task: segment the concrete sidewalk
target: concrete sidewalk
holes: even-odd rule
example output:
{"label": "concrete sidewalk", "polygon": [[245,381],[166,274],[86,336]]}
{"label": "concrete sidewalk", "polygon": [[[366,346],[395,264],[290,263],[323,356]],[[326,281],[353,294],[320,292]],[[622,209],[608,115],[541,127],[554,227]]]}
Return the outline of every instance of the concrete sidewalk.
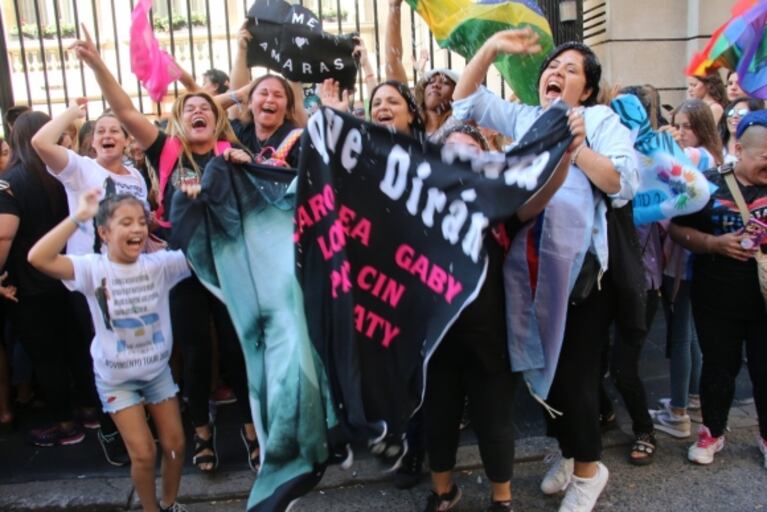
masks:
{"label": "concrete sidewalk", "polygon": [[[54,480],[0,485],[0,510],[69,510],[92,511],[121,510],[138,508],[138,503],[129,477],[82,477],[84,478]],[[183,474],[179,502],[186,504],[201,502],[239,500],[247,497],[255,475],[249,471],[228,471],[209,476],[198,473]],[[329,468],[314,493],[352,487],[372,485],[395,490],[392,485],[386,483],[392,476],[383,472],[374,459],[368,457],[361,460],[356,460],[351,469],[345,471],[336,466]],[[541,461],[546,454],[556,446],[550,439],[543,437],[529,437],[517,442],[515,460],[519,462]],[[482,467],[476,445],[461,446],[457,458],[457,469],[463,471],[473,471]],[[605,435],[605,445],[611,447],[628,445],[631,438],[619,430],[613,430]]]}
{"label": "concrete sidewalk", "polygon": [[[619,408],[619,428],[604,435],[605,461],[611,471],[610,485],[600,503],[599,510],[642,511],[694,510],[705,511],[752,511],[767,510],[767,469],[762,467],[762,458],[756,447],[756,417],[753,405],[733,407],[727,446],[710,467],[699,467],[686,462],[686,449],[695,439],[677,440],[659,433],[659,447],[654,464],[641,468],[632,466],[625,461],[630,442],[630,425],[624,411]],[[329,468],[319,486],[295,505],[292,512],[353,511],[357,510],[420,511],[429,491],[428,479],[411,491],[401,491],[394,488],[375,461],[369,457],[355,462],[350,470],[344,471],[337,467]],[[139,509],[129,477],[90,477],[0,485],[0,510],[54,511],[58,510],[103,511]],[[184,475],[179,500],[195,512],[243,510],[254,476],[250,471],[226,471],[210,476],[194,473]],[[543,437],[529,437],[517,441],[514,487],[516,510],[556,510],[560,497],[545,497],[536,489],[546,469],[543,458],[557,448],[553,440]],[[465,497],[457,511],[480,511],[487,505],[488,483],[482,471],[477,447],[472,444],[459,448],[457,472]]]}
{"label": "concrete sidewalk", "polygon": [[[601,509],[630,510],[767,511],[767,470],[760,470],[754,439],[757,420],[753,404],[738,404],[731,410],[729,444],[712,468],[722,467],[723,482],[733,487],[719,487],[718,469],[696,468],[686,462],[686,448],[693,440],[676,441],[659,432],[660,447],[654,463],[647,468],[635,468],[624,462],[631,437],[630,421],[612,385],[607,389],[614,404],[621,430],[609,432],[604,438],[605,456],[613,473],[607,496],[617,493],[614,501],[603,500]],[[0,435],[0,510],[54,511],[59,510],[125,510],[136,506],[128,468],[114,468],[105,462],[92,432],[80,446],[41,448],[29,446],[24,439],[25,431],[45,420],[41,412],[27,411],[15,432]],[[203,475],[191,465],[191,446],[187,447],[180,499],[194,511],[225,510],[242,510],[254,477],[245,463],[235,405],[219,408],[218,431],[219,470],[214,476]],[[426,483],[411,491],[397,491],[387,480],[368,453],[356,453],[356,463],[350,471],[330,468],[316,491],[307,496],[296,510],[387,510],[420,510],[429,487]],[[555,447],[551,440],[543,438],[544,426],[540,408],[521,387],[515,401],[515,421],[517,471],[513,485],[518,489],[517,510],[556,510],[557,499],[540,501],[537,485],[545,470],[541,464],[545,453]],[[658,314],[642,354],[641,371],[650,407],[656,407],[657,400],[669,395],[668,361],[665,357],[665,324]],[[460,510],[480,510],[487,497],[487,483],[482,472],[472,433],[464,434],[457,464],[469,480],[483,479],[483,485],[472,484],[464,491],[476,493],[475,499],[466,499]],[[699,505],[658,508],[638,506],[646,496],[666,500],[677,493]],[[750,397],[751,387],[745,367],[738,378],[736,396]],[[734,508],[727,506],[729,494],[744,493],[753,499],[749,509],[742,500]],[[680,485],[670,475],[678,473],[687,475]],[[187,424],[187,440],[191,439],[191,427]],[[714,495],[706,494],[709,489],[720,489]]]}

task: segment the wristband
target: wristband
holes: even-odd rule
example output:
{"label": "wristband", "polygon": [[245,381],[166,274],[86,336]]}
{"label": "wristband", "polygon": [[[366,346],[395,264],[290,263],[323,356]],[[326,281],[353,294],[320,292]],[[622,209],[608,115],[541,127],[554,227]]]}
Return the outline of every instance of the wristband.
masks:
{"label": "wristband", "polygon": [[572,154],[570,160],[570,164],[573,165],[577,165],[576,162],[577,158],[586,145],[584,141]]}
{"label": "wristband", "polygon": [[242,104],[237,95],[236,92],[232,91],[231,91],[229,97],[239,108],[241,105]]}
{"label": "wristband", "polygon": [[69,220],[73,222],[76,226],[79,231],[83,232],[87,232],[87,228],[85,223],[78,221],[78,220],[74,214],[73,214],[69,216]]}

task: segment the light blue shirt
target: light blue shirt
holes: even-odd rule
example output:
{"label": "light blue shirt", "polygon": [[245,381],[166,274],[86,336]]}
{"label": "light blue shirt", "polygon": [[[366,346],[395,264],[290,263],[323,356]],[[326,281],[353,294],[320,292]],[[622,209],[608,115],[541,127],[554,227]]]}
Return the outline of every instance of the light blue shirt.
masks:
{"label": "light blue shirt", "polygon": [[[522,371],[534,395],[542,399],[547,397],[555,372],[563,340],[569,296],[588,250],[598,256],[602,271],[607,270],[608,256],[606,210],[604,195],[592,186],[586,175],[576,165],[571,165],[565,181],[550,200],[542,216],[534,223],[529,223],[515,237],[504,265],[509,352],[514,371]],[[610,108],[600,105],[583,109],[588,144],[591,149],[610,159],[620,176],[621,187],[618,193],[609,196],[616,206],[631,200],[638,187],[639,180],[638,167],[630,133]],[[479,125],[491,128],[519,142],[545,109],[504,101],[481,86],[474,94],[453,103],[453,116],[460,120],[474,119]],[[535,295],[530,283],[533,274],[528,264],[527,253],[530,243],[537,244],[538,258]],[[538,222],[541,235],[537,243],[529,240],[536,231],[530,231]]]}
{"label": "light blue shirt", "polygon": [[[615,206],[622,206],[633,198],[639,183],[638,166],[629,129],[622,125],[617,114],[604,104],[584,108],[584,118],[588,145],[594,151],[610,159],[620,176],[621,187],[618,193],[609,195]],[[491,128],[517,141],[527,132],[543,111],[543,107],[508,102],[481,86],[472,95],[453,102],[453,117],[463,121],[474,120],[481,126]],[[603,271],[607,269],[608,251],[607,247],[606,206],[601,193],[593,188],[594,204],[594,218],[586,223],[591,226],[592,234],[590,248],[598,257]],[[584,175],[577,166],[571,165],[566,182],[575,181],[583,186],[583,179],[569,179],[573,175]]]}

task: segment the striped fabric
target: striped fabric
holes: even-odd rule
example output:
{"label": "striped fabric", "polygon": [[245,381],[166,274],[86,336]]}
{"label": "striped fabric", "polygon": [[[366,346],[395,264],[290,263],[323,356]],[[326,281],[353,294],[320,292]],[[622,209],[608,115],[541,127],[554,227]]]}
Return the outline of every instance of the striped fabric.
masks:
{"label": "striped fabric", "polygon": [[694,55],[685,71],[688,76],[702,76],[710,71],[723,67],[738,72],[740,87],[753,98],[767,99],[767,42],[764,38],[767,19],[767,2],[755,0],[739,0],[731,11],[732,17],[715,31],[704,49]]}
{"label": "striped fabric", "polygon": [[508,29],[529,27],[539,34],[542,50],[541,54],[519,56],[509,55],[498,58],[495,62],[496,67],[517,96],[526,104],[538,105],[537,81],[539,68],[545,57],[553,48],[553,38],[550,26],[537,3],[531,0],[405,0],[422,17],[431,30],[440,46],[456,52],[469,60],[490,36],[496,32]]}

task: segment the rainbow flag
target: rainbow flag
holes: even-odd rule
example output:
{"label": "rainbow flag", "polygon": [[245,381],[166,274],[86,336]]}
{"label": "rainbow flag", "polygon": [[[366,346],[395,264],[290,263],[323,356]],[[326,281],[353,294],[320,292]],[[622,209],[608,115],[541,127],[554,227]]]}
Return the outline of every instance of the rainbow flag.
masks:
{"label": "rainbow flag", "polygon": [[701,76],[712,70],[723,67],[737,72],[741,88],[752,97],[767,99],[767,40],[764,36],[767,22],[767,2],[756,0],[740,0],[733,6],[730,19],[716,30],[703,50],[694,55],[685,71],[689,76]]}
{"label": "rainbow flag", "polygon": [[554,47],[553,38],[550,26],[542,11],[535,1],[529,0],[406,0],[409,5],[420,15],[429,27],[440,46],[456,52],[469,60],[492,34],[506,29],[531,27],[539,35],[542,52],[536,55],[525,55],[521,56],[509,55],[499,57],[494,64],[514,92],[523,102],[533,105],[538,104],[537,82],[540,65]]}

